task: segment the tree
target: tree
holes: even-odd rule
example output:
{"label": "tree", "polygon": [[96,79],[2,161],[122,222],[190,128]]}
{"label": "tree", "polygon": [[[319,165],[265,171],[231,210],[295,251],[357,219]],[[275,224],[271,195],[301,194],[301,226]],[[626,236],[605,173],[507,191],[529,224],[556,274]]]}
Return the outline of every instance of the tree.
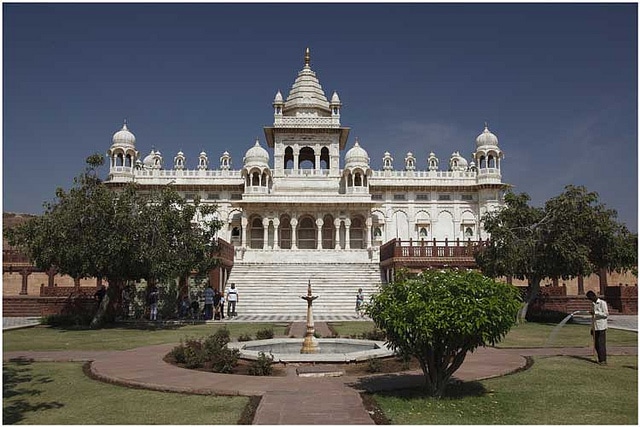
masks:
{"label": "tree", "polygon": [[492,345],[500,341],[515,323],[520,303],[518,290],[509,284],[499,283],[476,272],[453,270],[443,271],[427,270],[410,279],[403,273],[398,276],[399,280],[384,286],[378,294],[372,296],[365,310],[379,328],[386,332],[388,345],[396,351],[416,357],[424,373],[426,390],[432,396],[441,397],[451,376],[462,364],[467,354],[480,346]]}
{"label": "tree", "polygon": [[567,279],[581,275],[585,276],[602,270],[619,271],[637,266],[637,235],[630,233],[626,227],[616,221],[617,213],[599,202],[597,193],[589,192],[583,187],[567,186],[562,194],[547,201],[543,209],[529,206],[530,197],[524,193],[519,194],[509,193],[505,194],[505,205],[500,209],[486,214],[482,219],[484,228],[491,236],[490,245],[476,254],[476,261],[483,273],[491,277],[511,276],[528,281],[528,294],[519,317],[524,320],[529,305],[538,295],[541,281],[546,278],[560,278]]}
{"label": "tree", "polygon": [[[169,186],[144,196],[135,184],[130,184],[117,191],[112,191],[97,176],[96,170],[103,162],[102,156],[94,155],[87,158],[88,168],[74,181],[74,185],[68,192],[58,188],[54,202],[45,204],[45,213],[10,231],[8,237],[11,244],[20,247],[26,252],[37,267],[45,270],[54,265],[58,272],[77,278],[97,277],[108,279],[110,292],[103,300],[93,323],[97,323],[105,312],[112,316],[122,288],[127,281],[142,279],[153,280],[171,279],[194,271],[203,274],[216,265],[215,253],[217,249],[215,235],[221,223],[213,218],[215,206],[201,206],[199,199],[189,205]],[[204,215],[204,220],[197,224],[193,222],[196,215]]]}

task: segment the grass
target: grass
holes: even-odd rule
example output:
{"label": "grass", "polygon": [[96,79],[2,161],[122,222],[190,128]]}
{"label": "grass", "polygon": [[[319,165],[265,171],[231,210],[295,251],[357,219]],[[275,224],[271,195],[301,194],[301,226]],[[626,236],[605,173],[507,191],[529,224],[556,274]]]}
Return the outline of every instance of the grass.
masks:
{"label": "grass", "polygon": [[[592,339],[590,333],[590,325],[585,325],[568,323],[558,330],[553,340],[549,343],[549,339],[557,324],[527,322],[513,327],[506,336],[496,347],[503,348],[516,348],[553,347],[587,347],[592,345]],[[330,326],[342,337],[348,337],[352,335],[360,335],[365,332],[373,331],[375,326],[370,320],[360,322],[331,322]],[[638,343],[638,333],[636,332],[613,329],[607,329],[607,346],[629,346],[636,347]]]}
{"label": "grass", "polygon": [[155,424],[174,425],[197,424],[237,424],[249,402],[247,397],[200,396],[126,388],[94,381],[84,375],[81,363],[5,363],[3,367],[3,424],[76,425],[132,424],[136,425]]}
{"label": "grass", "polygon": [[[150,345],[168,343],[179,343],[181,339],[190,338],[199,338],[211,335],[218,329],[222,328],[224,324],[205,324],[176,326],[168,325],[163,326],[145,325],[129,325],[99,329],[64,329],[45,326],[7,331],[3,331],[3,351],[21,351],[30,350],[34,351],[57,350],[123,350]],[[259,323],[229,323],[225,325],[229,329],[232,339],[244,334],[255,336],[256,331],[267,328],[273,328],[275,335],[284,335],[286,324]]]}
{"label": "grass", "polygon": [[[554,338],[549,343],[548,341],[557,324],[537,323],[527,322],[513,327],[502,341],[496,346],[502,348],[519,348],[546,347],[588,347],[593,345],[589,325],[574,324],[570,323],[565,325],[558,330]],[[638,333],[636,332],[613,329],[607,329],[607,346],[632,346],[634,347],[638,345]]]}
{"label": "grass", "polygon": [[351,321],[349,322],[328,322],[328,326],[340,336],[340,337],[347,338],[352,336],[361,335],[366,332],[372,332],[375,328],[373,321]]}
{"label": "grass", "polygon": [[638,362],[636,356],[608,356],[608,366],[600,366],[584,358],[559,357],[536,358],[533,366],[529,370],[512,375],[477,382],[463,383],[449,388],[447,397],[438,400],[424,396],[420,390],[407,390],[372,394],[385,416],[394,424],[536,424],[621,424],[638,425]]}

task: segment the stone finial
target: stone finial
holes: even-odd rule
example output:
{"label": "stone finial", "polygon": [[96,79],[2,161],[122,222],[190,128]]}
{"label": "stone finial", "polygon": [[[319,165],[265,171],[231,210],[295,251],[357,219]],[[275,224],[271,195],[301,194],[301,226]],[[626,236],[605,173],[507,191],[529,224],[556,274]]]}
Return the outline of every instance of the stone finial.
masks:
{"label": "stone finial", "polygon": [[309,67],[310,65],[310,50],[307,46],[305,53],[305,59],[304,57],[305,63],[305,67]]}

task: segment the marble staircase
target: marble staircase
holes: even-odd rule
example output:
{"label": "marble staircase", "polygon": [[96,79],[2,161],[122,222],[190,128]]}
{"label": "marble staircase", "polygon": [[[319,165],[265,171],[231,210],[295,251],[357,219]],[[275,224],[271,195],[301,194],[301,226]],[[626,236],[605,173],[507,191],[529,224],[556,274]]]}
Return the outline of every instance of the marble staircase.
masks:
{"label": "marble staircase", "polygon": [[367,302],[370,295],[376,292],[381,283],[379,263],[342,263],[338,262],[322,263],[294,263],[288,260],[288,262],[263,264],[257,263],[235,263],[227,284],[234,283],[239,291],[238,313],[244,315],[281,315],[306,316],[307,304],[300,296],[306,295],[309,281],[312,287],[312,294],[319,297],[313,302],[314,316],[323,315],[351,315],[355,313],[355,301],[358,288],[362,288]]}

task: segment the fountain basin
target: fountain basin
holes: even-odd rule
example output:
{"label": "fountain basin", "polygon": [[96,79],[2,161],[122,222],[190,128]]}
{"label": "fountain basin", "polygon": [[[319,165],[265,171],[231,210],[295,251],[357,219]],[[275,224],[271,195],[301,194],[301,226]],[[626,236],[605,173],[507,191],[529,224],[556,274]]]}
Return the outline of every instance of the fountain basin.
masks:
{"label": "fountain basin", "polygon": [[363,361],[373,358],[382,358],[391,356],[395,353],[386,346],[383,341],[377,341],[336,338],[326,338],[314,339],[318,345],[318,352],[311,354],[301,354],[300,351],[304,338],[283,338],[281,339],[272,339],[229,343],[228,348],[240,350],[241,358],[248,360],[257,360],[260,352],[273,355],[275,362],[306,362],[319,363],[326,362],[343,363]]}

